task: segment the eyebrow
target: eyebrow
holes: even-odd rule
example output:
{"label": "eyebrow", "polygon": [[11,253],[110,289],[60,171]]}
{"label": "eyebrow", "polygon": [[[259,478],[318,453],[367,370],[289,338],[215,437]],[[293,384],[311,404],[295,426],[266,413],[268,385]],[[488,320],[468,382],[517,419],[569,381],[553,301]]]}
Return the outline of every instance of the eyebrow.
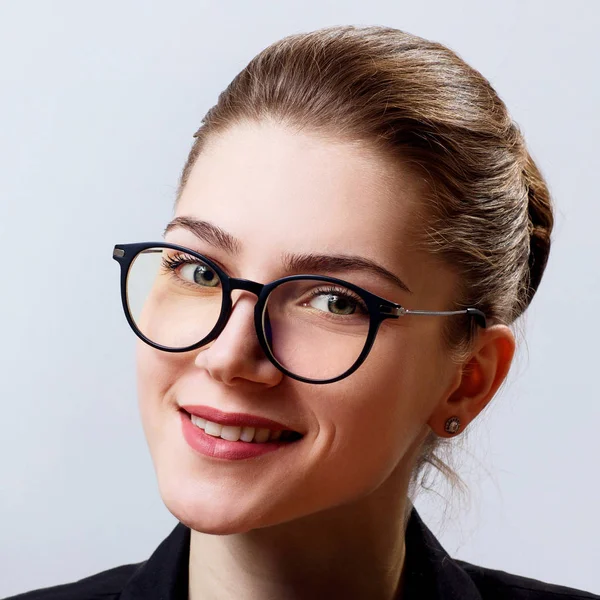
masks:
{"label": "eyebrow", "polygon": [[220,248],[232,254],[236,255],[241,252],[242,245],[239,240],[219,227],[209,222],[188,217],[175,217],[166,227],[163,236],[175,229],[182,228],[191,232],[197,237],[218,248]]}
{"label": "eyebrow", "polygon": [[[285,252],[282,256],[284,267],[288,272],[305,273],[314,273],[356,271],[361,271],[377,275],[384,278],[408,293],[412,293],[406,284],[396,275],[373,260],[361,256],[340,254],[292,253]],[[224,230],[210,222],[187,217],[176,217],[165,228],[164,235],[178,228],[189,231],[202,240],[233,255],[241,254],[242,245],[239,240]]]}

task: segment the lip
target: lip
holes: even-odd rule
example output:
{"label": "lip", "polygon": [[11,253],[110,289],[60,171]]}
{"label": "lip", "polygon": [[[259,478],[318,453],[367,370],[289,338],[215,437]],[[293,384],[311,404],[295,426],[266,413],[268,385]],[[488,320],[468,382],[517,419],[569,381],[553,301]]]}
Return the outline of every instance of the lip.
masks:
{"label": "lip", "polygon": [[183,436],[189,446],[198,453],[211,458],[230,460],[239,460],[255,458],[279,450],[286,451],[282,448],[295,446],[295,441],[282,442],[276,441],[260,443],[239,441],[233,442],[206,434],[203,430],[192,423],[190,415],[183,411],[179,411]]}
{"label": "lip", "polygon": [[208,406],[202,406],[184,405],[179,407],[188,413],[219,424],[231,426],[244,426],[269,429],[273,431],[282,431],[287,430],[294,431],[291,427],[287,427],[281,423],[261,417],[244,413],[227,413]]}

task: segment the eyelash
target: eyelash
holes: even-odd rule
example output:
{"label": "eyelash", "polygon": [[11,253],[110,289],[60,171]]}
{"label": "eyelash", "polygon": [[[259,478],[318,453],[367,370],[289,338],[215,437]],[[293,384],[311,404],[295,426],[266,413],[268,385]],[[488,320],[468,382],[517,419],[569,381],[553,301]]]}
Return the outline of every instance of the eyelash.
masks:
{"label": "eyelash", "polygon": [[367,307],[364,302],[359,296],[349,292],[348,290],[334,287],[325,287],[311,290],[310,295],[310,299],[323,295],[335,295],[343,298],[348,299],[356,303],[361,310],[365,313],[369,312]]}
{"label": "eyelash", "polygon": [[183,264],[190,264],[197,263],[198,259],[193,258],[195,257],[187,256],[182,253],[178,253],[171,256],[164,256],[163,254],[162,261],[163,267],[169,270],[174,271]]}
{"label": "eyelash", "polygon": [[[170,275],[178,277],[177,271],[181,266],[191,264],[203,264],[201,260],[184,253],[179,252],[171,256],[162,255],[162,265],[164,269],[168,271]],[[187,285],[194,285],[180,278],[182,284]],[[206,265],[209,269],[211,268],[207,265]]]}

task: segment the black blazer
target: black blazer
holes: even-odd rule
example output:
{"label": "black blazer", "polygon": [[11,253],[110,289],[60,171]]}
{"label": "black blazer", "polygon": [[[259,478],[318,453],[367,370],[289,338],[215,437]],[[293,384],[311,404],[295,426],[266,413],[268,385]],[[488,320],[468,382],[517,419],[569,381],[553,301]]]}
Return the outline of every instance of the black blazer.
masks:
{"label": "black blazer", "polygon": [[[402,600],[564,600],[576,599],[600,600],[600,596],[577,590],[478,566],[450,558],[413,507],[406,534],[405,586],[402,593]],[[149,559],[141,563],[124,565],[96,574],[76,582],[42,589],[15,596],[7,600],[187,600],[190,529],[179,522],[172,532],[158,547]]]}

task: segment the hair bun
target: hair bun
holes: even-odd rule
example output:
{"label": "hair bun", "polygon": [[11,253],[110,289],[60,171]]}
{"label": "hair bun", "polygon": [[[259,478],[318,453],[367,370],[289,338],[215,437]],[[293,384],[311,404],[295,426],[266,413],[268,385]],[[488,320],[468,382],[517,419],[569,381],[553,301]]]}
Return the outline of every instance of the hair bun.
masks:
{"label": "hair bun", "polygon": [[554,223],[553,211],[548,188],[536,164],[528,153],[523,174],[528,191],[528,209],[530,233],[529,273],[528,282],[526,286],[524,302],[525,307],[529,305],[537,290],[546,267],[551,245],[551,235]]}

